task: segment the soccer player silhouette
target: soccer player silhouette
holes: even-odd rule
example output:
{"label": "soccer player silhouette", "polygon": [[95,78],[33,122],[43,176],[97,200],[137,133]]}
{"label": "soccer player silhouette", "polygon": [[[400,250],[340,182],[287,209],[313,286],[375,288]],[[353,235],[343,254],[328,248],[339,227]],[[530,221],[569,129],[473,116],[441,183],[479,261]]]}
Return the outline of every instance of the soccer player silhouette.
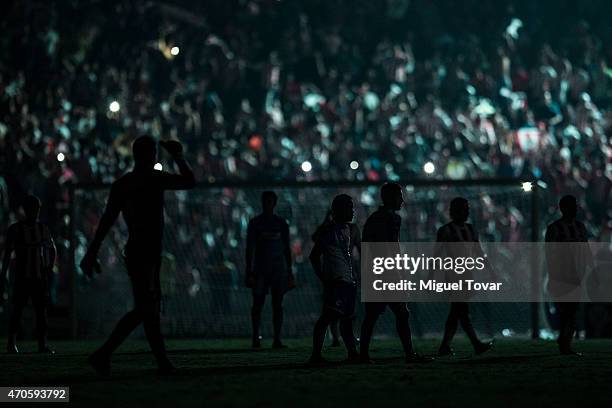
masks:
{"label": "soccer player silhouette", "polygon": [[[409,323],[410,314],[407,304],[402,302],[365,302],[365,316],[361,327],[360,350],[360,357],[363,363],[371,363],[369,348],[375,324],[382,313],[389,307],[396,317],[396,327],[405,355],[406,363],[430,362],[432,359],[418,354],[414,351]],[[381,197],[383,205],[368,218],[363,228],[362,242],[379,242],[398,243],[400,237],[401,217],[397,213],[401,208],[404,202],[402,187],[396,183],[385,183],[381,188]]]}
{"label": "soccer player silhouette", "polygon": [[171,374],[176,370],[168,359],[160,327],[160,271],[164,217],[164,190],[188,190],[195,186],[194,174],[183,157],[183,149],[180,143],[176,141],[159,142],[161,146],[171,155],[179,169],[180,174],[172,174],[167,172],[154,170],[157,154],[156,142],[149,136],[141,136],[135,140],[132,147],[135,165],[133,170],[116,180],[112,185],[104,214],[100,220],[94,239],[81,263],[82,270],[90,277],[94,271],[100,274],[100,266],[96,256],[105,237],[121,212],[127,225],[129,235],[125,251],[125,259],[133,290],[134,309],[122,317],[107,341],[89,357],[88,362],[101,375],[110,375],[110,363],[111,355],[135,328],[142,323],[151,349],[155,357],[161,374]]}
{"label": "soccer player silhouette", "polygon": [[[458,323],[461,323],[462,328],[472,344],[477,355],[484,353],[492,348],[492,342],[481,342],[478,338],[470,317],[470,310],[469,303],[465,302],[452,302],[445,326],[444,335],[438,352],[438,356],[451,356],[454,354],[450,344],[457,330]],[[457,197],[450,202],[450,213],[451,221],[438,229],[437,234],[436,242],[440,243],[447,242],[471,242],[476,243],[475,249],[481,251],[477,232],[472,224],[466,222],[469,216],[469,203],[465,198]]]}
{"label": "soccer player silhouette", "polygon": [[[353,222],[349,222],[350,234],[350,248],[351,254],[355,254],[354,250],[357,250],[360,254],[361,248],[360,249],[361,242],[361,234],[358,225]],[[329,329],[332,339],[331,347],[340,347],[341,345],[340,341],[341,333],[340,335],[338,320],[337,320],[329,324]],[[312,236],[312,240],[316,243],[320,232],[323,231],[327,224],[333,222],[331,209],[327,212],[323,221]],[[356,279],[358,278],[358,267],[359,261],[352,255],[352,261],[353,273]],[[357,344],[357,339],[354,340]]]}
{"label": "soccer player silhouette", "polygon": [[262,208],[262,214],[250,220],[247,230],[246,255],[246,286],[252,289],[253,297],[253,302],[251,314],[253,335],[252,340],[252,348],[261,348],[261,339],[259,334],[261,321],[261,316],[267,293],[271,292],[272,301],[274,334],[273,348],[287,348],[281,341],[281,334],[283,319],[283,300],[284,294],[295,286],[293,276],[290,244],[289,239],[289,227],[286,221],[273,213],[278,199],[276,194],[271,191],[264,191],[261,196]]}
{"label": "soccer player silhouette", "polygon": [[0,300],[3,296],[4,288],[12,254],[15,251],[16,259],[14,271],[12,298],[12,308],[9,320],[9,329],[7,347],[7,353],[18,353],[16,339],[20,326],[23,311],[30,297],[35,308],[36,318],[38,349],[40,353],[55,354],[47,345],[47,307],[49,299],[49,284],[56,255],[56,249],[48,227],[38,220],[42,202],[35,196],[31,195],[26,197],[22,205],[25,215],[25,219],[8,227],[6,244],[0,277]]}
{"label": "soccer player silhouette", "polygon": [[[548,289],[554,297],[562,297],[566,291],[568,287],[572,287],[572,282],[580,282],[582,272],[571,266],[576,264],[574,259],[570,259],[577,254],[569,248],[551,245],[547,248],[546,255],[548,267],[549,281]],[[559,208],[563,216],[548,226],[545,235],[545,242],[550,243],[556,243],[587,242],[587,233],[584,224],[576,219],[578,208],[576,198],[571,195],[565,195],[559,202]],[[578,352],[574,351],[571,347],[576,328],[576,317],[580,304],[576,302],[556,302],[556,307],[559,312],[560,324],[560,329],[557,341],[560,353],[564,355],[583,356]]]}
{"label": "soccer player silhouette", "polygon": [[315,234],[316,240],[309,258],[316,274],[324,285],[323,310],[314,327],[313,334],[313,349],[309,362],[313,364],[326,363],[321,354],[327,328],[332,322],[339,321],[340,330],[348,355],[348,360],[353,362],[359,359],[353,332],[352,319],[355,311],[356,293],[356,282],[352,267],[350,243],[350,228],[348,224],[354,216],[354,208],[352,198],[344,193],[335,197],[332,203],[332,221],[324,224]]}

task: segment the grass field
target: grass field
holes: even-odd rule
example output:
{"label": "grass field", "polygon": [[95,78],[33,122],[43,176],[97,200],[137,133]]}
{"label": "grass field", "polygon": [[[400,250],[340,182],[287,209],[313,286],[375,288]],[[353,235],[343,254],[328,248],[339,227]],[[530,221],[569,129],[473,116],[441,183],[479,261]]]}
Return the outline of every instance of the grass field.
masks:
{"label": "grass field", "polygon": [[[402,362],[398,340],[390,339],[374,341],[372,355],[378,363],[374,365],[349,365],[340,363],[344,356],[343,349],[326,349],[325,357],[338,362],[326,367],[311,367],[305,364],[310,348],[308,340],[287,340],[290,349],[279,351],[264,348],[260,351],[251,351],[246,340],[211,341],[191,340],[168,340],[168,347],[172,361],[182,369],[179,375],[171,377],[157,377],[152,357],[144,341],[134,340],[127,342],[114,357],[112,378],[99,379],[85,363],[86,356],[99,342],[57,342],[53,344],[58,353],[54,357],[27,353],[35,348],[33,343],[21,343],[22,356],[0,355],[0,386],[46,385],[70,385],[71,405],[84,406],[187,406],[336,406],[403,406],[410,407],[455,406],[612,406],[612,340],[577,342],[576,348],[586,353],[583,358],[557,356],[554,342],[522,340],[499,340],[491,353],[473,358],[468,343],[459,339],[455,343],[456,356],[450,359],[438,359],[432,363],[408,366]],[[434,354],[437,342],[425,340],[416,342],[419,351],[426,354]]]}

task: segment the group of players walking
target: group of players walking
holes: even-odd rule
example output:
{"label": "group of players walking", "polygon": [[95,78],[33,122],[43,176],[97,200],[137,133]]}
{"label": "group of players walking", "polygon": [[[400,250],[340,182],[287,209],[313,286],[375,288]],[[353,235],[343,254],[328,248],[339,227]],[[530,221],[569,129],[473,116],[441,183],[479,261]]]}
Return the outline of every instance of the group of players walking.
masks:
{"label": "group of players walking", "polygon": [[[161,373],[166,374],[176,372],[168,358],[160,327],[160,265],[164,219],[164,191],[191,189],[196,184],[193,172],[183,157],[182,145],[174,140],[159,143],[171,155],[179,170],[179,175],[153,169],[157,159],[157,144],[151,137],[142,136],[133,143],[134,169],[113,183],[104,212],[92,242],[80,265],[84,273],[90,276],[101,271],[97,256],[103,240],[121,213],[125,218],[129,235],[124,255],[133,290],[134,308],[122,317],[106,342],[88,358],[89,364],[101,375],[110,375],[111,355],[138,325],[143,324],[146,336]],[[339,327],[350,362],[371,363],[369,348],[376,322],[388,307],[395,315],[396,327],[408,364],[433,360],[414,352],[409,322],[410,313],[406,303],[364,303],[365,313],[361,328],[359,351],[353,328],[357,289],[352,253],[360,242],[399,242],[401,218],[398,213],[404,202],[401,185],[387,182],[380,189],[382,204],[366,221],[361,238],[357,226],[353,224],[354,206],[352,198],[343,193],[333,199],[329,216],[313,235],[314,245],[309,257],[312,266],[323,286],[323,309],[313,329],[313,348],[309,363],[323,364],[322,349],[328,328]],[[46,342],[46,311],[49,289],[49,278],[55,259],[55,245],[47,227],[38,220],[41,203],[35,196],[29,196],[23,204],[25,218],[8,229],[0,279],[0,299],[2,299],[8,270],[13,252],[16,256],[7,352],[18,353],[16,343],[22,312],[31,296],[36,311],[39,352],[53,353]],[[275,193],[270,191],[262,193],[262,214],[249,221],[246,246],[246,286],[252,289],[253,299],[252,314],[253,348],[261,348],[260,331],[261,315],[267,293],[271,293],[274,331],[273,348],[282,348],[283,297],[287,291],[295,287],[287,222],[273,213],[278,199]],[[473,327],[469,313],[469,303],[451,303],[438,356],[452,355],[451,342],[460,323],[473,346],[476,355],[491,350],[492,343],[480,341]],[[478,235],[474,227],[468,223],[469,202],[458,196],[450,202],[450,222],[438,229],[437,240],[445,242],[478,241]],[[546,241],[587,241],[584,226],[576,220],[576,199],[567,195],[559,202],[563,217],[548,227]],[[558,341],[561,354],[578,354],[571,349],[571,341],[574,336],[577,304],[561,304],[560,308],[562,325]]]}

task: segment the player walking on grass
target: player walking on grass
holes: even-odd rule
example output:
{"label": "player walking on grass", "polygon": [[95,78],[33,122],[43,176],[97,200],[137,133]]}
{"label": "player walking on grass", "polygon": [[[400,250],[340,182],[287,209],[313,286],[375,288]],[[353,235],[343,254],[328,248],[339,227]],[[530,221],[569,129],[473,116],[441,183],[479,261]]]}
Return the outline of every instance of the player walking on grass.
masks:
{"label": "player walking on grass", "polygon": [[[389,307],[396,317],[396,328],[401,341],[407,363],[416,363],[433,361],[432,359],[418,354],[414,351],[409,323],[410,314],[407,304],[403,302],[365,302],[365,316],[361,326],[360,353],[362,362],[371,363],[369,348],[375,324],[382,313]],[[368,218],[363,229],[362,242],[387,242],[392,245],[399,242],[400,234],[401,218],[397,213],[401,208],[404,202],[401,185],[395,183],[385,183],[381,189],[381,197],[383,205]]]}
{"label": "player walking on grass", "polygon": [[100,221],[93,241],[81,263],[82,270],[90,277],[94,270],[100,274],[100,266],[97,259],[98,252],[105,237],[121,212],[128,227],[129,238],[125,249],[125,259],[133,290],[134,309],[122,317],[107,341],[89,357],[88,361],[100,375],[110,375],[110,365],[111,355],[135,328],[142,323],[144,327],[146,336],[157,363],[160,373],[165,374],[173,373],[175,369],[168,359],[160,327],[160,269],[164,220],[164,190],[188,190],[195,186],[194,174],[183,157],[181,144],[176,141],[159,142],[161,146],[171,155],[178,167],[180,174],[175,174],[154,170],[157,156],[157,147],[154,139],[148,136],[142,136],[135,140],[132,147],[135,164],[134,169],[114,182],[112,186],[104,213]]}
{"label": "player walking on grass", "polygon": [[[452,302],[445,326],[444,335],[438,352],[438,356],[451,356],[454,354],[450,345],[460,323],[465,333],[468,337],[477,355],[484,353],[492,348],[492,342],[481,342],[478,337],[472,323],[470,316],[470,307],[468,302]],[[472,224],[466,222],[469,216],[469,203],[465,198],[457,197],[450,202],[450,213],[451,221],[438,229],[437,234],[436,242],[441,243],[446,243],[450,242],[457,243],[464,242],[475,243],[470,248],[474,247],[481,252],[478,235]]]}
{"label": "player walking on grass", "polygon": [[[576,288],[584,276],[584,271],[579,259],[575,258],[579,256],[578,252],[585,247],[577,243],[573,249],[567,246],[557,246],[551,245],[547,246],[546,259],[548,266],[548,290],[554,298],[562,298],[567,292]],[[558,202],[562,217],[548,226],[545,235],[545,242],[550,243],[558,243],[587,242],[587,233],[584,224],[576,219],[578,208],[576,198],[571,195],[566,195]],[[576,317],[580,304],[576,302],[556,302],[556,307],[559,312],[560,322],[559,335],[557,341],[559,348],[560,354],[582,356],[582,354],[573,350],[571,346],[576,328]]]}
{"label": "player walking on grass", "polygon": [[281,332],[283,320],[283,300],[284,294],[295,286],[293,276],[288,224],[284,219],[274,214],[274,210],[277,203],[277,195],[271,191],[264,191],[261,196],[262,206],[262,213],[250,221],[247,230],[246,255],[246,286],[252,289],[253,296],[252,317],[252,327],[253,331],[252,348],[261,348],[261,339],[259,334],[261,321],[261,316],[267,294],[271,291],[274,333],[273,348],[287,348],[281,341]]}
{"label": "player walking on grass", "polygon": [[354,362],[359,359],[352,327],[352,318],[355,312],[356,292],[356,282],[352,268],[350,242],[350,228],[348,224],[354,217],[354,208],[352,198],[344,193],[334,197],[332,204],[332,221],[324,224],[315,236],[316,240],[309,258],[316,274],[324,285],[323,310],[314,327],[313,336],[313,349],[309,362],[315,364],[326,363],[321,354],[328,326],[338,320],[341,334],[348,353],[348,360]]}
{"label": "player walking on grass", "polygon": [[47,307],[49,300],[49,286],[56,255],[56,249],[48,227],[39,221],[41,202],[36,196],[30,195],[24,201],[22,206],[25,214],[25,219],[12,225],[8,229],[0,280],[0,300],[3,299],[11,257],[15,251],[16,259],[14,271],[12,298],[12,308],[9,320],[9,329],[7,347],[7,353],[18,353],[16,339],[20,326],[23,310],[31,297],[36,315],[36,328],[38,344],[38,351],[42,353],[55,354],[47,345]]}

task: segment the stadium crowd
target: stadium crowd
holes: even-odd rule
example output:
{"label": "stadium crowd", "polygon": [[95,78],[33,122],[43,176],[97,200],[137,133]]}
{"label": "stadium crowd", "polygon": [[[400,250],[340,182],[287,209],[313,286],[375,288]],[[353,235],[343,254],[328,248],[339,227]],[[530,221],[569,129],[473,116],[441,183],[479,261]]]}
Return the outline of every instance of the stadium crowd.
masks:
{"label": "stadium crowd", "polygon": [[[138,135],[149,134],[158,139],[177,138],[184,142],[198,180],[391,180],[417,177],[452,178],[520,177],[542,179],[553,196],[572,192],[586,206],[585,217],[592,236],[597,236],[609,221],[612,178],[612,48],[611,3],[605,0],[588,2],[503,0],[494,2],[441,0],[333,1],[216,0],[195,4],[181,0],[167,3],[92,0],[84,2],[11,2],[0,24],[2,28],[0,71],[0,216],[6,224],[13,219],[21,198],[31,191],[43,199],[52,230],[68,200],[66,183],[108,183],[130,168],[130,144]],[[215,236],[226,241],[217,251],[237,249],[246,229],[245,217],[257,211],[255,194],[249,200],[225,189],[217,200],[227,207],[242,203],[247,214],[236,214],[229,209],[190,205],[192,212],[181,211],[202,229],[175,233],[187,243],[192,233],[204,237],[201,244],[213,250]],[[500,208],[490,195],[480,196],[479,210],[490,223],[492,235],[504,224],[508,233],[525,219],[521,208]],[[280,199],[299,200],[290,205],[301,208],[314,200],[326,203],[330,197],[286,196]],[[315,224],[305,223],[292,233],[305,242]],[[424,216],[433,230],[445,208],[437,208]],[[91,200],[96,208],[83,209],[83,217],[96,218],[104,201]],[[212,230],[211,218],[216,212],[226,225]],[[373,198],[364,193],[357,198],[363,206],[371,205]],[[497,235],[492,238],[529,239],[523,235]],[[311,215],[320,220],[325,213]]]}

